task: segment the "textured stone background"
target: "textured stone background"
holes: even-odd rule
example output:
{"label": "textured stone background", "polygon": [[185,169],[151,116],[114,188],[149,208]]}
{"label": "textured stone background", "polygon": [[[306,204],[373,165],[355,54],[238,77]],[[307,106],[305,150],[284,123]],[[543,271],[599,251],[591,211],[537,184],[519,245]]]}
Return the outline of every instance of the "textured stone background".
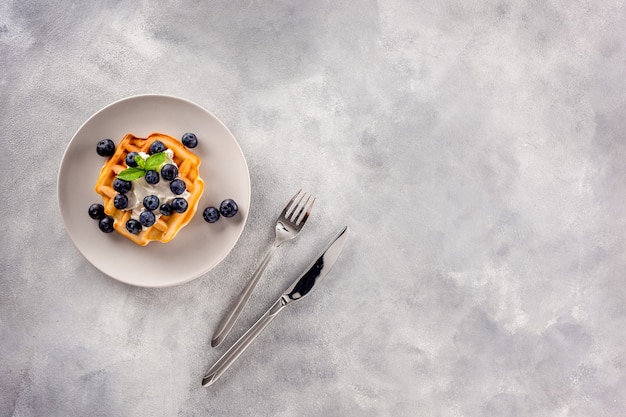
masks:
{"label": "textured stone background", "polygon": [[[0,416],[440,416],[623,416],[626,409],[626,214],[626,4],[621,1],[439,1],[158,1],[48,2],[6,0],[0,3],[0,196],[1,263],[0,296]],[[100,273],[81,256],[63,229],[56,199],[56,177],[63,152],[75,131],[91,114],[115,100],[141,93],[170,94],[192,100],[216,114],[235,134],[249,163],[252,185],[250,217],[239,243],[218,267],[186,285],[150,290],[124,285]],[[328,281],[306,301],[284,312],[215,386],[200,388],[201,376],[235,338],[253,322],[343,224],[352,227],[351,241]],[[231,337],[217,349],[209,348],[210,335],[273,239],[272,223],[284,202],[301,185],[319,197],[305,234],[281,248]]]}

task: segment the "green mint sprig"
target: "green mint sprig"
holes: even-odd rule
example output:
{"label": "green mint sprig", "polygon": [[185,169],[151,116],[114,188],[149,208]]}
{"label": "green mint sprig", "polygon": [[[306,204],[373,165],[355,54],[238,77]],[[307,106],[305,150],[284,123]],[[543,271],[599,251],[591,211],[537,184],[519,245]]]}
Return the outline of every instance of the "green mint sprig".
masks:
{"label": "green mint sprig", "polygon": [[165,152],[160,152],[152,155],[145,159],[138,155],[135,156],[135,162],[137,163],[137,167],[128,168],[120,172],[117,176],[120,179],[127,181],[132,181],[145,176],[146,172],[152,170],[157,170],[166,160],[166,156]]}

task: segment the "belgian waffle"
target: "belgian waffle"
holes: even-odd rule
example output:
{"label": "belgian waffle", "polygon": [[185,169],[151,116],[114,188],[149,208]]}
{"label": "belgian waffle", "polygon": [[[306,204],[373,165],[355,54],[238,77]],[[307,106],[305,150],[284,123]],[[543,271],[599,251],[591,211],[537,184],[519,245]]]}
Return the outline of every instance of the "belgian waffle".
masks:
{"label": "belgian waffle", "polygon": [[[146,138],[140,138],[128,133],[117,146],[115,153],[110,157],[102,168],[94,190],[102,196],[105,214],[114,218],[114,229],[119,233],[139,245],[144,246],[152,241],[169,242],[193,217],[204,189],[204,183],[199,174],[200,159],[190,151],[178,140],[162,133],[153,133]],[[173,159],[178,167],[178,177],[183,180],[190,195],[187,200],[189,208],[183,213],[173,213],[169,216],[160,216],[153,226],[143,228],[139,234],[132,234],[126,228],[126,223],[131,217],[131,210],[117,210],[114,205],[114,198],[117,193],[113,188],[113,183],[117,175],[126,168],[125,158],[129,152],[143,152],[148,153],[150,146],[156,140],[160,141],[169,149],[173,151]]]}

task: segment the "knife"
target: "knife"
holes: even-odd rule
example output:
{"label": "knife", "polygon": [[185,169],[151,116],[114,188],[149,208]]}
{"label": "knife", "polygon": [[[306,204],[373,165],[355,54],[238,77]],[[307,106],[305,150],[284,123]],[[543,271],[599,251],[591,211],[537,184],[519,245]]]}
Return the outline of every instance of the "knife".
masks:
{"label": "knife", "polygon": [[313,289],[328,273],[337,260],[343,249],[348,235],[348,227],[346,226],[340,232],[302,274],[258,320],[252,327],[237,340],[207,372],[202,381],[202,386],[206,387],[216,382],[219,378],[246,349],[251,343],[284,308],[292,303],[301,299],[310,293]]}

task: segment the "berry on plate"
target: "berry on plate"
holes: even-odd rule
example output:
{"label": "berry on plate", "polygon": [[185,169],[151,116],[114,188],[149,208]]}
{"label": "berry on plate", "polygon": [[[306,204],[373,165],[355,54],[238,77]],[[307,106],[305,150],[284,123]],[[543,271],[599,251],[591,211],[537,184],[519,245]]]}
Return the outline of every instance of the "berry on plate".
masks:
{"label": "berry on plate", "polygon": [[156,210],[159,206],[160,202],[158,196],[154,195],[149,195],[143,198],[143,204],[146,209],[151,211]]}
{"label": "berry on plate", "polygon": [[141,223],[137,220],[133,219],[129,219],[126,223],[126,228],[130,233],[134,234],[138,234],[142,231],[142,227]]}
{"label": "berry on plate", "polygon": [[203,217],[206,222],[210,223],[214,223],[218,221],[220,217],[220,213],[218,209],[214,207],[207,207],[203,212]]}
{"label": "berry on plate", "polygon": [[137,152],[133,151],[127,154],[125,158],[125,161],[128,167],[137,167],[138,165],[135,159],[135,158],[138,154]]}
{"label": "berry on plate", "polygon": [[184,146],[188,148],[194,148],[198,145],[198,140],[195,134],[190,132],[188,132],[183,135],[181,140]]}
{"label": "berry on plate", "polygon": [[165,145],[161,141],[157,140],[152,143],[149,148],[149,154],[152,155],[160,152],[164,152],[166,149]]}
{"label": "berry on plate", "polygon": [[170,182],[170,189],[174,194],[179,195],[183,194],[186,190],[186,186],[185,182],[181,179],[176,179]]}
{"label": "berry on plate", "polygon": [[99,220],[99,227],[101,231],[105,233],[109,233],[113,232],[114,228],[113,226],[114,222],[114,218],[107,216],[105,216],[105,217]]}
{"label": "berry on plate", "polygon": [[231,199],[225,199],[220,205],[220,206],[219,210],[222,216],[227,217],[232,217],[236,215],[238,211],[238,207],[235,201]]}
{"label": "berry on plate", "polygon": [[148,184],[152,184],[153,185],[158,183],[160,179],[159,176],[158,172],[151,170],[145,172],[145,179]]}
{"label": "berry on plate", "polygon": [[105,157],[109,157],[113,155],[115,151],[115,146],[114,142],[110,139],[102,139],[97,143],[96,150],[98,154],[99,155]]}
{"label": "berry on plate", "polygon": [[140,214],[139,219],[140,222],[142,226],[146,227],[150,227],[151,226],[155,223],[156,219],[156,218],[153,212],[149,211],[145,211]]}
{"label": "berry on plate", "polygon": [[128,199],[125,194],[116,194],[114,198],[114,207],[117,209],[125,209],[128,205]]}
{"label": "berry on plate", "polygon": [[121,178],[116,178],[113,182],[113,186],[114,190],[122,194],[127,193],[131,190],[132,186],[132,182],[120,179]]}
{"label": "berry on plate", "polygon": [[177,177],[178,173],[178,168],[173,164],[165,164],[161,169],[161,176],[164,180],[171,181],[175,179]]}
{"label": "berry on plate", "polygon": [[105,217],[104,208],[102,204],[95,203],[89,206],[88,212],[90,217],[95,220],[100,220]]}
{"label": "berry on plate", "polygon": [[170,205],[173,212],[179,213],[183,213],[187,210],[188,206],[188,201],[181,197],[178,197],[173,199]]}
{"label": "berry on plate", "polygon": [[159,209],[160,213],[165,216],[170,216],[172,213],[172,209],[170,204],[166,203],[165,203],[161,205]]}

